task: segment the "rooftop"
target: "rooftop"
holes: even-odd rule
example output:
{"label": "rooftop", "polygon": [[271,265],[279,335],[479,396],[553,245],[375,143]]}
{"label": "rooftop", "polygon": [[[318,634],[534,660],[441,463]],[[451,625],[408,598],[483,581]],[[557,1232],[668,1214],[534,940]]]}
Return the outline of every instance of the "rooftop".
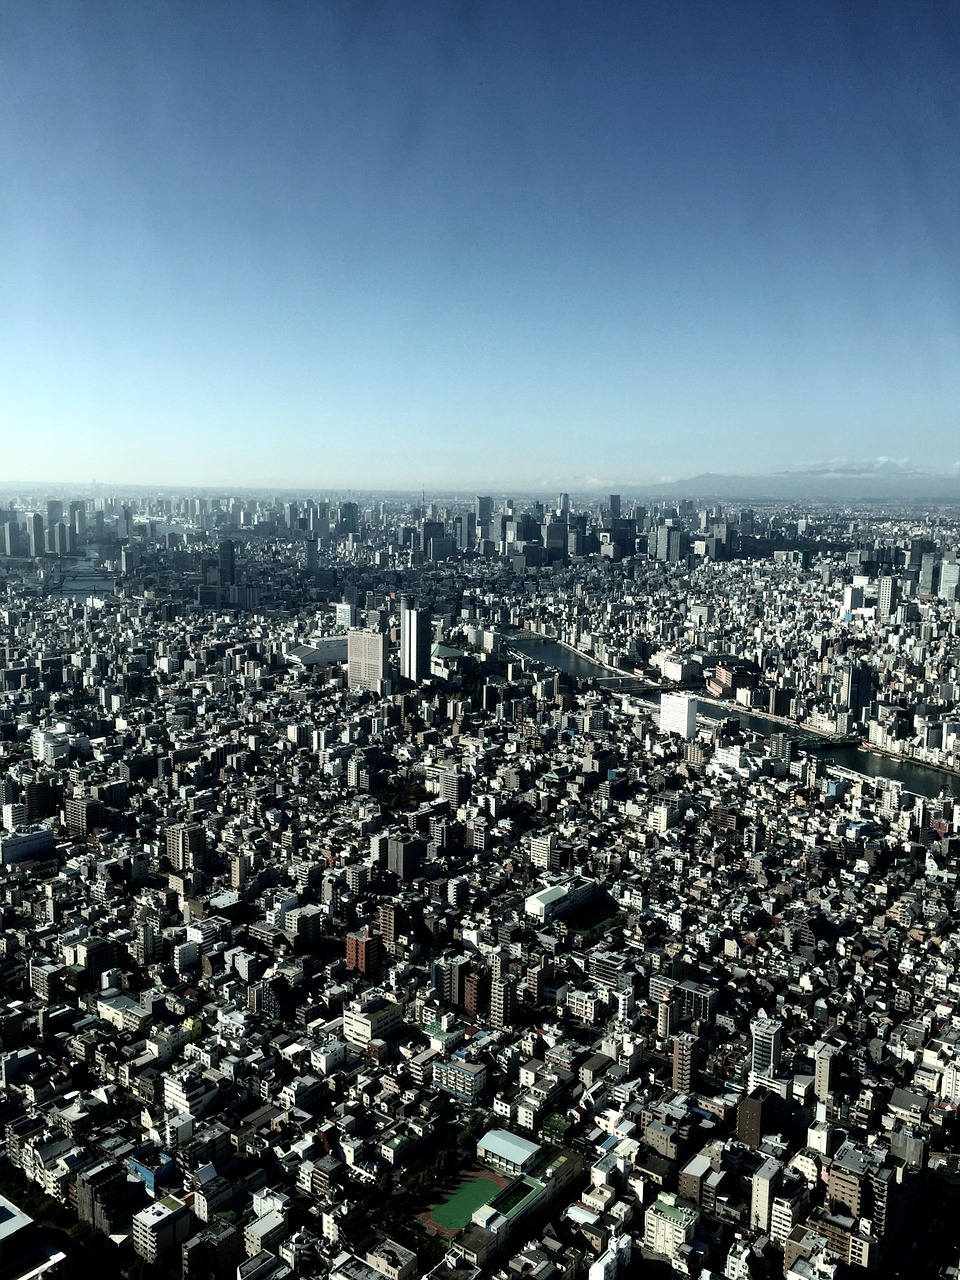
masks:
{"label": "rooftop", "polygon": [[494,1129],[487,1132],[478,1144],[478,1150],[481,1154],[488,1153],[520,1168],[537,1155],[541,1149],[540,1145],[503,1129]]}

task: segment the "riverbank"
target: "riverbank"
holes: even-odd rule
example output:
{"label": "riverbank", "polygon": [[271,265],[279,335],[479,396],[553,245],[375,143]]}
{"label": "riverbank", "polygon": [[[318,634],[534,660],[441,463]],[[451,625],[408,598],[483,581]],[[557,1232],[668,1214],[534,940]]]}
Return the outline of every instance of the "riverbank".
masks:
{"label": "riverbank", "polygon": [[699,705],[705,704],[717,708],[727,710],[732,717],[747,718],[756,722],[769,722],[774,725],[781,726],[801,737],[818,738],[823,740],[824,747],[835,745],[839,747],[857,747],[861,745],[859,735],[855,734],[841,735],[803,723],[797,722],[791,718],[741,707],[737,704],[694,692]]}
{"label": "riverbank", "polygon": [[[912,794],[935,799],[944,787],[960,800],[960,773],[940,766],[922,764],[891,753],[881,753],[856,741],[840,742],[827,732],[802,725],[788,718],[761,713],[690,690],[706,720],[717,720],[723,715],[736,716],[746,728],[765,737],[776,731],[786,732],[812,743],[808,749],[826,754],[836,765],[862,777],[895,781]],[[607,680],[614,669],[586,656],[572,646],[528,630],[503,636],[505,645],[520,656],[537,660],[544,665],[584,679]],[[659,691],[654,688],[642,691],[656,696]],[[619,671],[624,680],[638,680]],[[656,712],[656,702],[651,700],[647,704]]]}
{"label": "riverbank", "polygon": [[960,783],[960,770],[939,763],[926,761],[888,751],[871,744],[861,743],[858,750],[866,755],[897,761],[935,772]]}
{"label": "riverbank", "polygon": [[[626,679],[640,679],[632,673],[606,663],[599,659],[558,638],[527,629],[523,629],[514,633],[505,641],[509,648],[511,640],[515,643],[520,638],[542,644],[546,646],[556,646],[577,658],[582,662],[590,664],[615,676]],[[518,645],[520,653],[523,653],[523,647]],[[536,656],[534,653],[526,656]],[[555,665],[548,662],[546,665]]]}
{"label": "riverbank", "polygon": [[934,799],[946,785],[948,791],[960,799],[960,772],[888,752],[882,752],[857,740],[850,742],[831,740],[829,734],[784,718],[756,712],[730,704],[698,697],[698,703],[704,704],[703,714],[710,721],[719,717],[714,713],[723,710],[739,719],[744,727],[768,737],[771,728],[782,729],[801,739],[819,739],[812,749],[829,756],[836,765],[862,777],[887,779],[899,782],[908,792]]}

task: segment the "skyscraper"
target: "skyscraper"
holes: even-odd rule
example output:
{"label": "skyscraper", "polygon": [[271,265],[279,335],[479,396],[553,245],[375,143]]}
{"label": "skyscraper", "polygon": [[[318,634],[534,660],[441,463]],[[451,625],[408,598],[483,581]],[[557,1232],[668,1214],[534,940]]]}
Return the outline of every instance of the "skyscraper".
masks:
{"label": "skyscraper", "polygon": [[475,515],[472,511],[456,516],[454,520],[454,531],[457,550],[468,550],[473,548],[477,538],[477,524]]}
{"label": "skyscraper", "polygon": [[873,668],[867,661],[850,662],[843,675],[840,699],[842,704],[848,709],[855,720],[859,721],[873,699],[875,686],[875,673]]}
{"label": "skyscraper", "polygon": [[878,584],[878,615],[882,618],[889,618],[896,610],[899,600],[899,582],[891,575],[887,574],[880,577]]}
{"label": "skyscraper", "polygon": [[960,589],[960,563],[955,559],[948,559],[943,560],[941,567],[938,594],[941,599],[950,602],[957,600]]}
{"label": "skyscraper", "polygon": [[221,587],[232,585],[236,583],[235,564],[235,543],[229,539],[222,539],[218,545],[218,559],[219,583]]}
{"label": "skyscraper", "polygon": [[359,509],[357,504],[353,502],[344,502],[339,505],[338,512],[338,535],[342,537],[351,534],[356,534],[359,529]]}
{"label": "skyscraper", "polygon": [[44,526],[42,516],[38,513],[33,513],[27,516],[26,525],[30,556],[35,558],[44,555]]}
{"label": "skyscraper", "polygon": [[352,628],[348,633],[347,641],[348,649],[348,687],[352,689],[379,692],[381,684],[387,677],[387,636],[383,633]]}
{"label": "skyscraper", "polygon": [[410,598],[403,596],[400,605],[400,676],[415,683],[421,683],[430,674],[431,624],[429,613],[415,608]]}
{"label": "skyscraper", "polygon": [[939,584],[940,569],[941,561],[936,552],[931,550],[923,553],[921,560],[919,582],[919,589],[921,593],[933,594],[937,591]]}
{"label": "skyscraper", "polygon": [[674,733],[686,739],[692,739],[696,734],[698,703],[695,697],[680,693],[662,693],[660,700],[660,720],[659,725],[661,733]]}
{"label": "skyscraper", "polygon": [[69,525],[74,535],[79,542],[85,538],[86,530],[86,510],[85,503],[81,500],[77,500],[70,503],[69,510]]}
{"label": "skyscraper", "polygon": [[315,575],[318,569],[318,545],[316,535],[312,534],[307,538],[306,547],[305,564],[308,575]]}
{"label": "skyscraper", "polygon": [[51,550],[54,555],[61,557],[71,554],[72,548],[72,539],[71,532],[61,519],[53,525],[49,531],[51,544]]}
{"label": "skyscraper", "polygon": [[15,519],[4,523],[0,528],[0,540],[2,540],[2,549],[4,554],[9,557],[15,557],[21,555],[20,525]]}
{"label": "skyscraper", "polygon": [[670,563],[678,563],[687,556],[689,548],[689,540],[685,531],[681,528],[666,524],[658,526],[656,545],[656,559]]}

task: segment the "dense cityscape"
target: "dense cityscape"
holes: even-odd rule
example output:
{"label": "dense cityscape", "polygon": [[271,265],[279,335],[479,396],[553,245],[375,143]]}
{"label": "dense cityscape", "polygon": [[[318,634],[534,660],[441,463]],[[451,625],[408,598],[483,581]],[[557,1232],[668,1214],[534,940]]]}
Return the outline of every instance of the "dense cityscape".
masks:
{"label": "dense cityscape", "polygon": [[0,854],[0,1125],[0,1276],[172,1277],[607,1280],[636,1275],[815,1280],[865,1275],[957,1276],[960,1252],[960,508],[805,502],[728,503],[568,494],[535,497],[88,490],[0,495]]}

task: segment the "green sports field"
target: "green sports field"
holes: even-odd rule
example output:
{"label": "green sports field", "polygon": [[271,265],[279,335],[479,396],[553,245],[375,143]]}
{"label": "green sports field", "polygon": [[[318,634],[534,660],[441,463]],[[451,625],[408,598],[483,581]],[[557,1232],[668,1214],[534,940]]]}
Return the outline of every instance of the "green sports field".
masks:
{"label": "green sports field", "polygon": [[501,1180],[494,1175],[481,1173],[466,1177],[452,1194],[432,1208],[429,1215],[437,1226],[446,1230],[458,1230],[469,1222],[473,1213],[493,1196],[501,1185]]}

